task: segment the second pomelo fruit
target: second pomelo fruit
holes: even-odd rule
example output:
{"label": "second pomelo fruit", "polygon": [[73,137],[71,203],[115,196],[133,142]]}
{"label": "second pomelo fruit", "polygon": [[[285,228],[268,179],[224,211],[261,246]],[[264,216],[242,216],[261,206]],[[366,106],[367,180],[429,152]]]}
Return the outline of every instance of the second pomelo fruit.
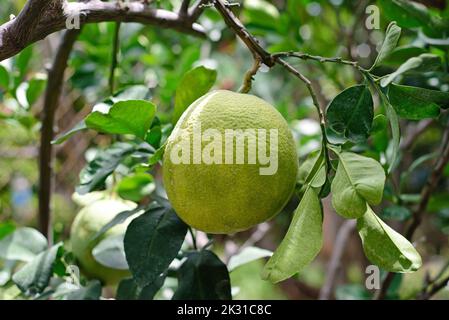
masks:
{"label": "second pomelo fruit", "polygon": [[130,219],[110,229],[95,241],[93,238],[101,229],[105,225],[109,222],[119,213],[125,211],[134,209],[137,205],[128,201],[123,201],[116,199],[102,199],[89,204],[78,213],[72,225],[70,239],[73,254],[79,262],[83,273],[90,278],[101,279],[105,284],[112,285],[116,284],[122,279],[130,276],[130,271],[111,268],[102,265],[96,261],[92,254],[92,250],[99,242],[107,237],[124,234],[128,225],[132,221]]}
{"label": "second pomelo fruit", "polygon": [[[263,100],[253,95],[241,94],[223,90],[218,90],[207,94],[192,103],[179,120],[167,142],[164,157],[163,169],[164,183],[169,199],[181,219],[194,228],[210,233],[221,234],[229,234],[245,230],[274,216],[281,211],[291,196],[295,185],[298,166],[295,143],[287,123],[275,108]],[[208,129],[216,129],[224,136],[225,130],[265,129],[268,133],[272,129],[278,129],[278,169],[273,175],[261,175],[259,169],[262,167],[258,159],[256,164],[224,164],[210,164],[176,163],[171,156],[172,150],[177,144],[193,140],[195,128],[200,123],[202,132]],[[245,157],[247,157],[248,145],[245,141]],[[203,148],[211,141],[202,141]],[[236,144],[234,139],[233,151],[236,151]],[[267,154],[271,148],[267,145]],[[267,134],[267,142],[271,140]]]}

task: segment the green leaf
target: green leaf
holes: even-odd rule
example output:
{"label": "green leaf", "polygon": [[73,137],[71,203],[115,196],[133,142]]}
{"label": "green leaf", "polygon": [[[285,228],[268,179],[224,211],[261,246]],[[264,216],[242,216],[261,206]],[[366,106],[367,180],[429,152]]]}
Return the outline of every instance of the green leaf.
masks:
{"label": "green leaf", "polygon": [[349,284],[347,285],[340,285],[336,288],[335,293],[336,299],[339,300],[370,300],[372,295],[370,293],[365,287],[359,284]]}
{"label": "green leaf", "polygon": [[415,28],[419,27],[426,26],[430,23],[431,19],[430,13],[427,8],[423,5],[413,1],[403,0],[380,0],[380,5],[381,3],[383,13],[391,20],[395,20],[401,26],[405,28]]}
{"label": "green leaf", "polygon": [[21,261],[28,262],[34,259],[38,254],[47,249],[47,241],[45,237],[38,231],[32,228],[25,227],[18,229],[12,233],[0,240],[0,258],[7,260],[17,260]]}
{"label": "green leaf", "polygon": [[102,291],[102,287],[100,281],[96,280],[93,280],[88,283],[86,287],[83,287],[77,290],[75,290],[69,293],[66,298],[68,300],[99,300],[101,296]]}
{"label": "green leaf", "polygon": [[36,78],[29,80],[27,91],[26,89],[26,96],[28,103],[29,106],[32,106],[38,99],[41,95],[45,88],[47,82],[46,79]]}
{"label": "green leaf", "polygon": [[364,251],[367,257],[371,262],[384,269],[391,272],[395,272],[406,273],[415,271],[421,267],[422,263],[421,258],[419,254],[410,242],[383,222],[372,210],[368,205],[367,210],[364,216],[357,220],[357,226],[362,243]]}
{"label": "green leaf", "polygon": [[183,77],[176,90],[175,99],[175,104],[173,118],[173,123],[176,123],[186,109],[196,100],[208,92],[214,84],[216,80],[217,74],[216,70],[209,69],[203,66],[199,66],[187,72]]}
{"label": "green leaf", "polygon": [[107,237],[99,242],[92,250],[92,254],[95,260],[102,265],[111,268],[121,270],[128,270],[128,266],[124,250],[124,242],[123,244],[124,235],[116,235]]}
{"label": "green leaf", "polygon": [[0,223],[0,240],[1,240],[5,237],[13,232],[16,228],[16,226],[14,222],[10,220],[5,221],[1,222]]}
{"label": "green leaf", "polygon": [[320,188],[325,184],[326,180],[326,170],[323,152],[321,151],[311,153],[303,163],[299,166],[298,171],[298,175],[297,182],[305,188],[312,181],[312,187],[316,188]]}
{"label": "green leaf", "polygon": [[33,46],[29,46],[24,49],[16,56],[15,61],[15,65],[17,68],[19,72],[19,79],[22,79],[26,73],[28,68],[28,66],[33,56]]}
{"label": "green leaf", "polygon": [[409,59],[405,62],[394,72],[384,77],[380,82],[382,87],[386,87],[387,86],[394,81],[397,77],[413,70],[416,71],[421,71],[426,72],[434,70],[441,66],[441,60],[439,56],[433,54],[429,54],[425,53],[427,54],[422,54],[417,57],[413,57]]}
{"label": "green leaf", "polygon": [[339,134],[343,135],[351,141],[356,143],[365,141],[369,135],[371,129],[373,118],[373,102],[371,94],[368,87],[364,85],[356,85],[345,90],[335,97],[327,109],[327,116],[328,124],[332,130]]}
{"label": "green leaf", "polygon": [[392,134],[392,138],[391,145],[392,145],[391,152],[387,154],[389,162],[388,173],[392,171],[396,164],[400,153],[400,141],[401,137],[399,121],[398,115],[386,96],[380,89],[379,91],[381,100],[383,105],[384,105],[387,117],[389,120]]}
{"label": "green leaf", "polygon": [[256,247],[246,247],[241,251],[231,257],[228,263],[228,269],[230,273],[237,268],[243,265],[259,259],[267,257],[271,257],[273,253],[268,250]]}
{"label": "green leaf", "polygon": [[439,116],[440,112],[440,108],[449,108],[449,92],[436,91],[417,87],[405,86],[394,84],[390,84],[389,89],[388,96],[391,104],[395,109],[398,115],[403,118],[413,120],[418,120],[426,118],[435,118]]}
{"label": "green leaf", "polygon": [[212,252],[208,250],[202,250],[198,252],[191,252],[187,254],[187,260],[181,266],[178,271],[178,288],[172,299],[177,300],[232,300],[229,274],[225,264]]}
{"label": "green leaf", "polygon": [[154,165],[160,161],[162,160],[165,150],[166,144],[165,142],[161,147],[157,149],[155,153],[149,158],[148,163],[150,166]]}
{"label": "green leaf", "polygon": [[109,110],[107,114],[98,111],[94,111],[86,117],[85,122],[87,127],[104,133],[115,134],[133,134],[139,138],[144,139],[147,132],[150,127],[156,111],[156,106],[149,101],[141,100],[129,100],[127,101],[120,101],[114,104]]}
{"label": "green leaf", "polygon": [[[114,218],[105,225],[93,236],[92,241],[94,241],[97,239],[109,230],[115,226],[124,222],[130,217],[137,214],[143,210],[143,208],[141,207],[136,207],[135,209],[121,212],[117,214]],[[145,212],[153,210],[160,207],[153,202]]]}
{"label": "green leaf", "polygon": [[383,60],[383,65],[393,66],[397,66],[400,65],[410,58],[415,57],[427,52],[424,48],[413,46],[399,46],[401,47],[397,47],[394,51],[390,53],[390,55]]}
{"label": "green leaf", "polygon": [[145,173],[136,173],[136,174],[123,178],[118,185],[117,190],[118,194],[124,199],[125,199],[137,202],[146,196],[152,193],[155,189],[155,185],[153,177],[149,174]]}
{"label": "green leaf", "polygon": [[382,63],[393,51],[396,47],[398,42],[401,35],[401,27],[397,26],[396,22],[391,22],[388,27],[386,31],[386,36],[380,51],[374,63],[371,68],[371,70],[375,67]]}
{"label": "green leaf", "polygon": [[77,133],[88,129],[86,125],[84,120],[81,121],[71,129],[55,138],[51,143],[54,144],[60,144],[64,142],[70,138],[75,134]]}
{"label": "green leaf", "polygon": [[0,66],[0,89],[2,89],[6,92],[9,88],[9,73],[5,67],[1,65]]}
{"label": "green leaf", "polygon": [[153,282],[162,273],[168,268],[170,264],[177,255],[184,240],[187,230],[187,225],[179,219],[173,209],[169,208],[159,208],[154,210],[147,212],[136,218],[129,225],[126,232],[124,242],[126,256],[130,269],[137,283],[143,287]]}
{"label": "green leaf", "polygon": [[150,99],[149,89],[147,86],[143,85],[134,85],[122,89],[114,94],[115,95],[109,98],[112,102],[112,103],[116,103],[121,101],[136,100],[146,100]]}
{"label": "green leaf", "polygon": [[353,153],[347,152],[338,153],[339,160],[337,170],[331,186],[332,198],[332,204],[337,213],[346,218],[359,218],[366,212],[366,203],[376,205],[380,203],[382,198],[385,180],[385,173],[382,167],[376,160]]}
{"label": "green leaf", "polygon": [[43,252],[42,252],[13,275],[12,280],[21,290],[23,292],[28,295],[34,295],[43,291],[47,287],[53,272],[53,265],[57,257],[58,251],[62,244],[63,243],[59,243]]}
{"label": "green leaf", "polygon": [[319,252],[322,246],[322,225],[323,217],[321,205],[318,195],[314,188],[308,186],[294,214],[292,221],[285,237],[279,246],[265,266],[262,273],[262,277],[276,283],[292,276],[298,272],[312,261]]}
{"label": "green leaf", "polygon": [[133,279],[125,279],[120,282],[117,291],[116,300],[153,300],[155,295],[163,285],[165,280],[165,275],[161,275],[152,283],[148,285],[143,288],[140,288]]}
{"label": "green leaf", "polygon": [[99,152],[92,161],[88,163],[86,167],[80,172],[80,184],[76,189],[77,193],[82,195],[93,191],[103,189],[105,180],[116,168],[124,158],[132,153],[136,149],[133,145],[126,143],[115,143],[105,150]]}
{"label": "green leaf", "polygon": [[383,209],[381,214],[382,218],[389,220],[401,221],[405,221],[411,217],[411,213],[409,209],[405,207],[396,205],[392,205]]}

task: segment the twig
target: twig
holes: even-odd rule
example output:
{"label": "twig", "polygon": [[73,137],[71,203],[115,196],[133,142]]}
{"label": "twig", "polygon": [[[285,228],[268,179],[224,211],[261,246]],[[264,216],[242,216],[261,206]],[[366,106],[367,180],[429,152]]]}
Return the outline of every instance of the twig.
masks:
{"label": "twig", "polygon": [[439,284],[432,285],[431,289],[425,293],[420,297],[419,298],[423,300],[428,300],[441,290],[448,286],[449,280],[449,276],[448,276],[438,283]]}
{"label": "twig", "polygon": [[196,237],[191,227],[188,227],[188,231],[189,231],[191,237],[194,250],[198,250],[197,245]]}
{"label": "twig", "polygon": [[179,15],[183,17],[186,17],[188,15],[188,11],[190,3],[191,0],[183,0],[181,4],[180,10],[179,11]]}
{"label": "twig", "polygon": [[51,68],[48,73],[48,78],[43,107],[41,137],[40,142],[39,177],[39,227],[41,232],[48,237],[47,238],[50,245],[52,242],[52,233],[50,209],[50,205],[52,186],[51,180],[52,178],[52,144],[55,113],[58,105],[62,87],[64,74],[69,56],[72,50],[74,44],[81,30],[70,30],[65,32],[63,36]]}
{"label": "twig", "polygon": [[112,52],[110,69],[109,82],[110,94],[113,95],[115,90],[115,71],[117,67],[119,50],[119,45],[120,41],[119,37],[120,33],[120,21],[115,24],[114,36],[113,41]]}
{"label": "twig", "polygon": [[174,12],[161,9],[150,8],[146,4],[139,2],[127,2],[125,7],[117,6],[115,2],[102,2],[97,0],[86,2],[69,2],[61,0],[35,0],[28,3],[33,3],[46,4],[39,8],[31,7],[27,4],[18,17],[0,26],[0,61],[13,56],[29,45],[40,40],[53,33],[67,28],[66,22],[71,17],[80,17],[80,26],[89,23],[94,23],[110,21],[121,22],[136,22],[176,30],[183,33],[201,37],[206,37],[205,29],[200,25],[191,20],[191,23],[186,23],[184,19]]}
{"label": "twig", "polygon": [[327,270],[327,276],[324,284],[320,292],[319,297],[320,300],[329,300],[330,296],[335,285],[336,277],[341,265],[341,260],[345,250],[347,241],[348,241],[350,235],[355,228],[356,224],[356,220],[346,220],[341,226],[336,237],[334,248]]}
{"label": "twig", "polygon": [[209,1],[210,0],[198,0],[197,2],[189,12],[189,20],[192,21],[197,21],[199,17],[200,17],[204,10],[206,5]]}
{"label": "twig", "polygon": [[243,83],[240,89],[239,88],[239,92],[243,93],[247,93],[251,90],[252,86],[253,77],[255,76],[258,71],[260,67],[261,63],[260,58],[256,57],[255,56],[253,65],[245,74]]}
{"label": "twig", "polygon": [[[433,170],[426,184],[422,190],[420,198],[422,199],[412,214],[412,221],[406,231],[405,236],[410,241],[422,221],[422,219],[425,212],[431,196],[437,185],[443,173],[445,167],[449,160],[449,125],[445,130],[442,145],[442,150],[440,158],[436,162]],[[388,273],[383,282],[380,289],[373,298],[377,300],[384,298],[393,279],[395,273]]]}

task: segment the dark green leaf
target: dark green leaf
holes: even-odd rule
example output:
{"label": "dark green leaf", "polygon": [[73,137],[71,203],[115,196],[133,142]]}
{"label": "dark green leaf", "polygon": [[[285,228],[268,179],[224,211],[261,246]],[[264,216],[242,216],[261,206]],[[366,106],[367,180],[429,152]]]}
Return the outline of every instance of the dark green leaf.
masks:
{"label": "dark green leaf", "polygon": [[148,285],[143,288],[141,288],[137,285],[133,279],[125,279],[121,281],[118,287],[117,291],[116,300],[153,300],[155,295],[163,285],[165,280],[165,276],[161,275],[152,283]]}
{"label": "dark green leaf", "polygon": [[102,292],[102,287],[100,281],[96,280],[93,280],[89,282],[87,286],[71,292],[67,295],[66,299],[69,300],[99,300]]}
{"label": "dark green leaf", "polygon": [[406,86],[391,84],[389,88],[388,96],[391,104],[395,109],[397,113],[400,117],[412,120],[418,120],[426,118],[436,118],[440,113],[440,107],[445,108],[449,107],[449,93],[416,87]]}
{"label": "dark green leaf", "polygon": [[294,214],[292,221],[285,237],[266,265],[262,273],[262,277],[276,283],[292,276],[298,272],[312,261],[319,252],[322,246],[322,224],[323,218],[321,204],[319,200],[318,195],[314,188],[308,186]]}
{"label": "dark green leaf", "polygon": [[389,220],[404,221],[410,218],[411,217],[411,213],[409,209],[405,207],[401,206],[400,206],[395,205],[384,208],[381,215],[383,219]]}
{"label": "dark green leaf", "polygon": [[199,66],[187,72],[183,77],[181,81],[176,90],[174,111],[173,118],[173,123],[176,123],[181,116],[184,111],[196,100],[208,92],[214,84],[216,79],[217,73],[215,70],[209,69],[203,66]]}
{"label": "dark green leaf", "polygon": [[149,174],[145,173],[136,173],[136,174],[123,178],[118,185],[117,191],[120,196],[124,199],[130,200],[138,202],[144,197],[149,195],[155,190],[155,186],[153,177]]}
{"label": "dark green leaf", "polygon": [[408,28],[414,28],[419,27],[426,26],[430,23],[431,19],[430,13],[425,6],[416,2],[407,0],[379,0],[381,5],[384,13],[390,20],[395,20],[401,27]]}
{"label": "dark green leaf", "polygon": [[41,253],[15,273],[12,278],[14,282],[25,294],[32,295],[43,292],[42,291],[47,287],[53,272],[53,265],[57,256],[58,251],[62,243],[59,243]]}
{"label": "dark green leaf", "polygon": [[429,54],[425,53],[417,57],[413,57],[409,59],[405,62],[394,72],[384,77],[380,82],[382,87],[387,87],[391,83],[399,76],[411,71],[421,71],[426,72],[430,71],[435,70],[441,66],[441,60],[439,56],[433,54]]}
{"label": "dark green leaf", "polygon": [[401,28],[397,26],[396,22],[391,22],[388,27],[386,31],[386,36],[380,51],[372,67],[370,68],[372,69],[383,62],[393,51],[396,47],[400,37],[401,33]]}
{"label": "dark green leaf", "polygon": [[426,49],[420,47],[412,46],[400,46],[402,47],[398,47],[392,52],[391,52],[389,56],[384,59],[383,64],[386,65],[393,66],[397,66],[402,64],[407,60],[413,57],[415,57],[427,52]]}
{"label": "dark green leaf", "polygon": [[1,240],[5,237],[13,232],[16,228],[16,226],[14,222],[10,220],[6,221],[0,222],[0,240]]}
{"label": "dark green leaf", "polygon": [[64,142],[73,136],[73,135],[77,133],[88,129],[86,125],[84,120],[83,120],[73,127],[73,128],[57,137],[50,143],[55,144],[60,144]]}
{"label": "dark green leaf", "polygon": [[366,204],[378,205],[382,199],[385,180],[386,179],[384,170],[380,164],[376,160],[353,153],[347,152],[338,153],[339,160],[337,170],[331,186],[332,198],[332,204],[337,213],[346,218],[358,218],[364,215],[366,211]]}
{"label": "dark green leaf", "polygon": [[23,227],[18,229],[12,233],[0,240],[0,258],[7,260],[16,260],[23,261],[27,262],[33,260],[38,254],[47,249],[47,241],[45,237],[38,231],[32,228]]}
{"label": "dark green leaf", "polygon": [[128,270],[128,266],[124,250],[124,245],[123,243],[124,235],[116,235],[107,237],[99,242],[92,250],[92,254],[95,260],[102,265],[110,268],[122,270]]}
{"label": "dark green leaf", "polygon": [[97,111],[95,111],[86,117],[85,122],[87,127],[104,133],[115,134],[133,134],[139,138],[144,139],[147,132],[150,127],[156,111],[156,106],[149,101],[141,100],[130,100],[126,101],[119,101],[112,106],[107,114]]}
{"label": "dark green leaf", "polygon": [[337,300],[369,300],[371,299],[371,295],[369,291],[363,286],[359,284],[349,284],[347,285],[341,285],[336,288],[335,295]]}
{"label": "dark green leaf", "polygon": [[85,194],[92,191],[103,189],[105,180],[116,168],[124,158],[132,153],[136,149],[133,145],[125,143],[115,143],[107,149],[99,152],[95,157],[80,173],[80,184],[75,190],[80,194]]}
{"label": "dark green leaf", "polygon": [[372,210],[368,205],[367,210],[364,216],[357,220],[357,226],[362,242],[364,251],[367,257],[371,262],[384,269],[391,272],[398,272],[403,273],[416,271],[422,264],[421,258],[419,254],[410,242],[383,222]]}
{"label": "dark green leaf", "polygon": [[187,260],[183,263],[178,271],[178,288],[173,297],[173,300],[228,300],[232,299],[231,292],[231,288],[229,274],[225,264],[212,252],[208,250],[202,250],[199,252],[192,252],[187,254]]}
{"label": "dark green leaf", "polygon": [[327,109],[327,116],[328,124],[332,130],[339,134],[343,135],[351,141],[356,143],[366,140],[370,133],[373,119],[373,102],[371,94],[367,86],[363,85],[358,85],[345,90],[335,97]]}
{"label": "dark green leaf", "polygon": [[128,227],[126,232],[124,241],[126,256],[130,269],[137,283],[143,287],[151,283],[162,273],[166,270],[178,253],[184,240],[187,230],[187,225],[179,219],[173,209],[163,208],[159,208],[145,213],[133,220]]}

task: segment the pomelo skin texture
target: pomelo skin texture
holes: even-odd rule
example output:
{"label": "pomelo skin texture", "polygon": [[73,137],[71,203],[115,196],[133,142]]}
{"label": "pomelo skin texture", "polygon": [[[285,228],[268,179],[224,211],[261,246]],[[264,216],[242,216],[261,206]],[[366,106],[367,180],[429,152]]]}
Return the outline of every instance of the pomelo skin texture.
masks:
{"label": "pomelo skin texture", "polygon": [[135,203],[111,199],[105,199],[96,201],[83,208],[77,215],[72,225],[70,239],[72,251],[79,263],[83,273],[88,277],[98,279],[109,285],[115,285],[122,279],[130,276],[130,272],[126,270],[113,269],[99,264],[94,258],[92,254],[92,249],[102,240],[107,237],[122,234],[126,231],[127,226],[131,220],[125,222],[114,227],[109,230],[98,239],[92,241],[93,236],[106,224],[114,218],[118,213],[136,208]]}
{"label": "pomelo skin texture", "polygon": [[[192,103],[180,118],[167,142],[163,162],[163,179],[169,200],[180,218],[190,226],[208,233],[217,234],[230,234],[245,230],[255,225],[270,219],[280,212],[293,193],[298,169],[298,163],[295,143],[287,123],[275,108],[263,100],[253,95],[241,94],[223,90],[218,90],[209,93]],[[246,161],[242,164],[204,164],[178,164],[172,162],[171,151],[181,140],[193,141],[194,125],[201,122],[201,132],[210,129],[218,129],[223,136],[225,129],[266,129],[268,133],[272,129],[278,129],[278,168],[274,175],[260,175],[260,163],[250,164]],[[203,140],[201,144],[203,148],[211,142]],[[247,144],[245,140],[245,160],[247,156]],[[234,139],[234,153],[237,147]],[[271,140],[267,137],[267,143]]]}

